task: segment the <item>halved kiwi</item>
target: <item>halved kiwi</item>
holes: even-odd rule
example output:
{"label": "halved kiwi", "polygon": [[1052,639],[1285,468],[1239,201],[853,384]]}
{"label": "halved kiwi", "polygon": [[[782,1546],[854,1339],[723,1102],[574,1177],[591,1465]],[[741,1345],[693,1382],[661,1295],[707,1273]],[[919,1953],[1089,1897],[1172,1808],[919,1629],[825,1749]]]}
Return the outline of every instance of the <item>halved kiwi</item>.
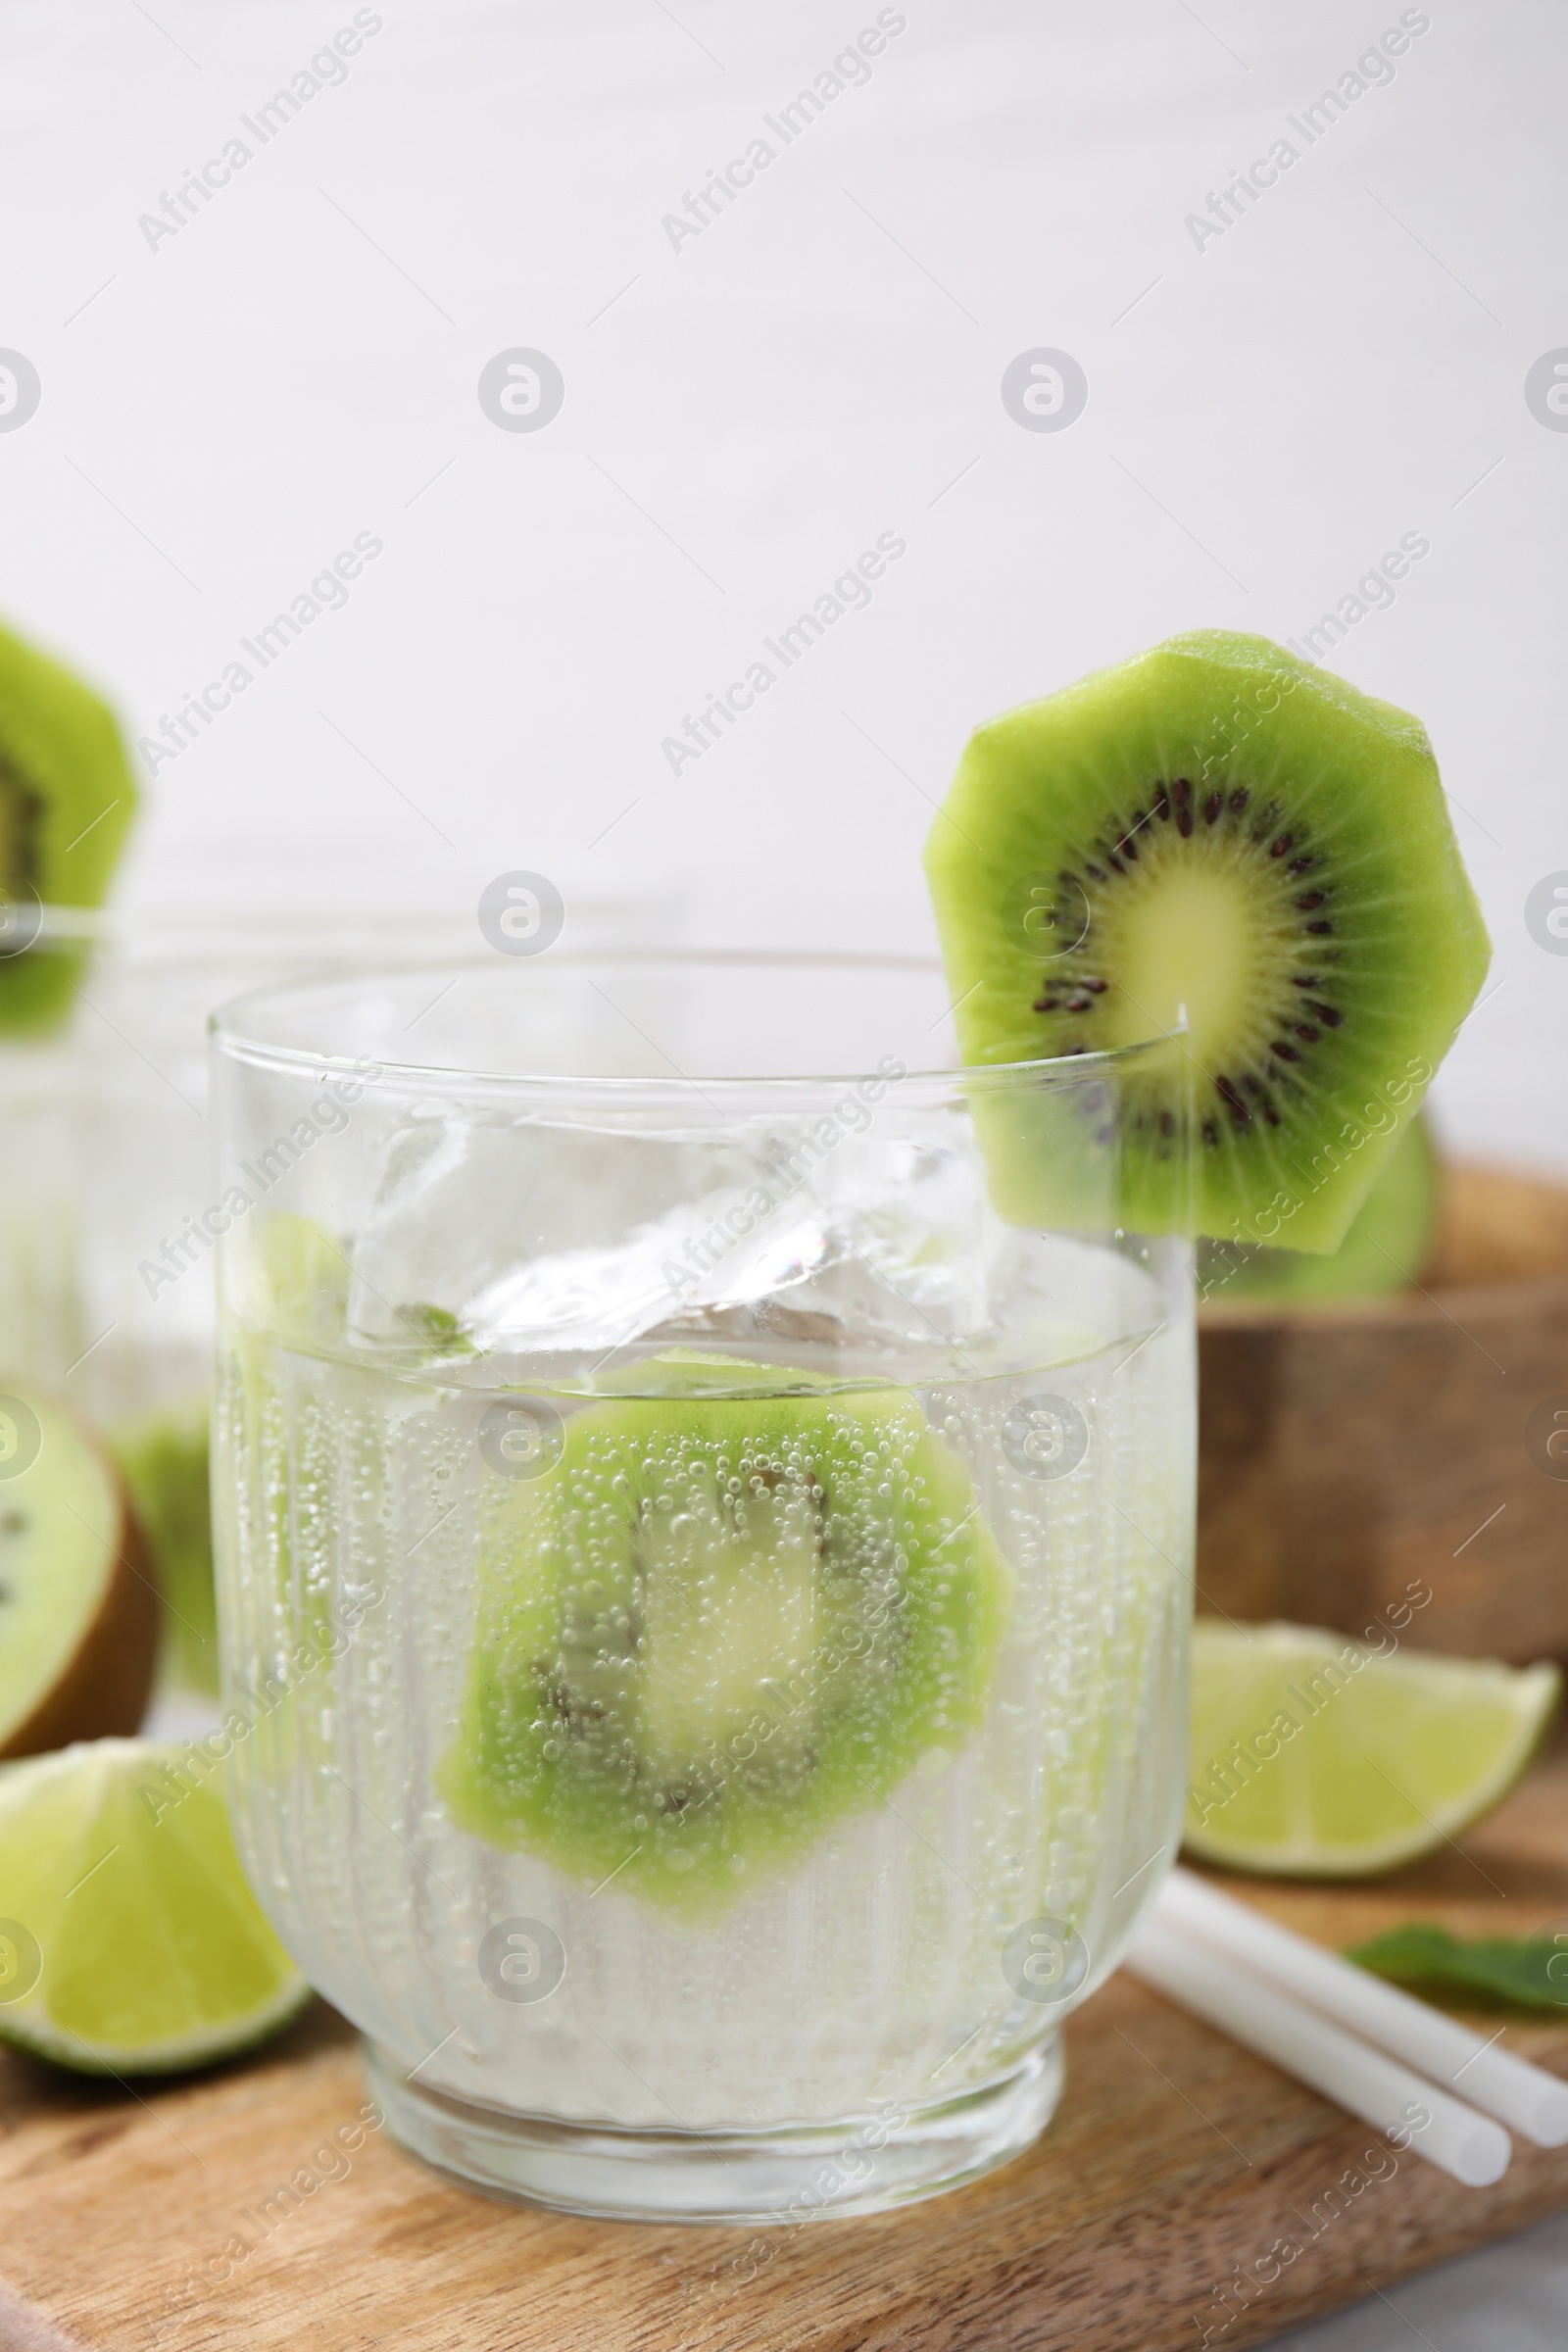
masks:
{"label": "halved kiwi", "polygon": [[1180,1046],[1141,1056],[1112,1087],[1084,1083],[1076,1151],[1042,1150],[1029,1116],[995,1111],[981,1122],[994,1201],[1012,1223],[1082,1222],[1085,1200],[1108,1200],[1117,1222],[1158,1232],[1186,1222],[1187,1135],[1196,1141],[1194,1229],[1216,1238],[1324,1252],[1338,1247],[1478,992],[1491,951],[1451,829],[1432,749],[1418,721],[1259,638],[1204,630],[1182,636],[986,725],[972,738],[927,846],[926,859],[964,1057],[977,1065],[1088,1054],[1187,1029]]}
{"label": "halved kiwi", "polygon": [[149,1696],[158,1641],[159,1607],[150,1561],[117,1468],[92,1434],[64,1405],[23,1383],[0,1381],[0,1759],[25,1755],[83,1740],[137,1731]]}
{"label": "halved kiwi", "polygon": [[39,904],[88,907],[100,904],[138,800],[116,720],[105,704],[66,668],[0,628],[0,1033],[23,1034],[45,1028],[66,1010],[83,951],[69,947],[33,945]]}
{"label": "halved kiwi", "polygon": [[[497,1846],[530,1850],[588,1884],[603,1880],[667,1906],[701,1909],[734,1899],[804,1853],[834,1821],[876,1807],[929,1748],[957,1748],[982,1718],[1011,1590],[1011,1574],[976,1510],[965,1466],[909,1397],[868,1393],[607,1400],[569,1415],[553,1465],[534,1478],[481,1474],[481,1579],[476,1637],[460,1735],[438,1768],[437,1785],[456,1823]],[[738,1386],[758,1380],[760,1367],[737,1366]]]}

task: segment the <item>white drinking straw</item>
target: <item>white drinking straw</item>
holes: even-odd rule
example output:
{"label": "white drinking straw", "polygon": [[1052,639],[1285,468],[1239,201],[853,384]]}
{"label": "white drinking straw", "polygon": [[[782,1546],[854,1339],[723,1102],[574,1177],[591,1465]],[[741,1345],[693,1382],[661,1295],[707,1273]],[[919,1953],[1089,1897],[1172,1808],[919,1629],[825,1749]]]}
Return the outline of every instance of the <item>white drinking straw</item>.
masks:
{"label": "white drinking straw", "polygon": [[1414,2066],[1436,2082],[1462,2092],[1464,2098],[1544,2147],[1568,2144],[1568,2085],[1545,2070],[1506,2052],[1441,2012],[1218,1890],[1188,1870],[1173,1871],[1154,1905],[1155,1918],[1263,1974],[1331,2018]]}
{"label": "white drinking straw", "polygon": [[1410,2146],[1465,2185],[1487,2186],[1500,2179],[1510,2160],[1511,2142],[1502,2128],[1295,1998],[1291,1993],[1151,1915],[1133,1943],[1125,1964],[1148,1984],[1374,2127],[1398,2147]]}

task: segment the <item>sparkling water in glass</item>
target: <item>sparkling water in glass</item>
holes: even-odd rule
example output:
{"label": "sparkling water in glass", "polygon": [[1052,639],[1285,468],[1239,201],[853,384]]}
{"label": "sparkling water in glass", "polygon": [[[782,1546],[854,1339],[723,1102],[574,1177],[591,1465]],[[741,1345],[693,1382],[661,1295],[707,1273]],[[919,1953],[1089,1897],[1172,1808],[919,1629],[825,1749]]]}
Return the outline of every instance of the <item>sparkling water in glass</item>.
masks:
{"label": "sparkling water in glass", "polygon": [[[874,2209],[966,2180],[1029,2144],[1059,2095],[1061,2021],[1112,1969],[1176,1848],[1182,1805],[1196,1434],[1188,1245],[1121,1230],[1115,1201],[1150,1050],[973,1072],[953,1068],[941,974],[918,963],[695,956],[582,960],[549,956],[296,984],[242,999],[214,1023],[221,1232],[216,1434],[221,1643],[235,1833],[255,1888],[299,1966],[365,2033],[371,2082],[405,2143],[466,2179],[582,2212],[734,2219]],[[1170,1146],[1175,1224],[1186,1173]]]}

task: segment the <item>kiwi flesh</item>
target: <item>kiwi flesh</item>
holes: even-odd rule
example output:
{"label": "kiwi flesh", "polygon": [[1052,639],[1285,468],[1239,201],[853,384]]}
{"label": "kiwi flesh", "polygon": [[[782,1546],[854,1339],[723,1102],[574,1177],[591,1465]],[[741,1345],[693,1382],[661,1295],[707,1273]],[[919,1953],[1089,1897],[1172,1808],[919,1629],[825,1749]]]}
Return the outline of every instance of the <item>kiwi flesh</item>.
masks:
{"label": "kiwi flesh", "polygon": [[[149,1556],[117,1468],[95,1437],[64,1405],[26,1385],[0,1377],[5,1457],[27,1465],[0,1479],[0,1759],[32,1754],[79,1740],[133,1734],[139,1727],[151,1690],[159,1634],[159,1603]],[[15,1442],[20,1423],[24,1434],[20,1455]]]}
{"label": "kiwi flesh", "polygon": [[224,1277],[227,1292],[243,1322],[306,1352],[329,1351],[341,1342],[349,1297],[350,1262],[346,1248],[312,1219],[292,1211],[271,1211],[250,1219],[234,1244]]}
{"label": "kiwi flesh", "polygon": [[[1013,1578],[975,1508],[966,1467],[910,1397],[868,1392],[612,1398],[570,1413],[553,1468],[529,1480],[480,1473],[481,1566],[476,1638],[459,1734],[437,1769],[437,1788],[458,1826],[499,1847],[530,1851],[591,1886],[614,1873],[616,1888],[667,1908],[699,1913],[732,1902],[802,1856],[833,1823],[876,1808],[928,1749],[957,1749],[982,1719]],[[737,1387],[761,1378],[760,1366],[739,1366]]]}
{"label": "kiwi flesh", "polygon": [[[1016,1224],[1085,1223],[1085,1202],[1100,1200],[1118,1224],[1322,1253],[1337,1250],[1478,993],[1491,949],[1460,858],[1432,750],[1419,721],[1258,637],[1200,630],[1177,638],[986,725],[970,740],[925,855],[963,1057],[979,1066],[1086,1056],[1068,1137],[998,1093],[978,1121],[997,1211]],[[1108,1068],[1094,1056],[1162,1037],[1172,1041]]]}
{"label": "kiwi flesh", "polygon": [[194,1690],[215,1694],[220,1688],[210,1491],[208,1401],[205,1395],[152,1414],[112,1434],[111,1446],[129,1491],[136,1519],[144,1535],[165,1603],[166,1662],[174,1681]]}
{"label": "kiwi flesh", "polygon": [[38,905],[90,907],[100,905],[138,801],[118,725],[106,705],[66,668],[0,628],[0,1035],[29,1035],[48,1028],[67,1011],[84,952],[75,947],[28,943]]}
{"label": "kiwi flesh", "polygon": [[1420,1279],[1434,1245],[1439,1209],[1439,1168],[1426,1118],[1420,1115],[1401,1133],[1338,1250],[1328,1255],[1204,1240],[1199,1248],[1199,1298],[1208,1307],[1234,1304],[1290,1306],[1399,1294]]}

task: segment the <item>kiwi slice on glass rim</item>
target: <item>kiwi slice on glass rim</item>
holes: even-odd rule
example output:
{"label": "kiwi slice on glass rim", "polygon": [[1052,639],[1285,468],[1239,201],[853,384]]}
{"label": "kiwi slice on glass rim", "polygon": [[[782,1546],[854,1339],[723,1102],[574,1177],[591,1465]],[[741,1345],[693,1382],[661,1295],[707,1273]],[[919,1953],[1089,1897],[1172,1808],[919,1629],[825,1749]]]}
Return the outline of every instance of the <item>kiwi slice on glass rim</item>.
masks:
{"label": "kiwi slice on glass rim", "polygon": [[1332,1303],[1397,1293],[1420,1282],[1434,1244],[1440,1205],[1440,1175],[1437,1155],[1424,1115],[1416,1118],[1400,1134],[1337,1250],[1326,1254],[1210,1241],[1199,1245],[1199,1300],[1209,1307],[1293,1308],[1314,1302]]}
{"label": "kiwi slice on glass rim", "polygon": [[[1012,1223],[1081,1222],[1086,1200],[1111,1200],[1116,1222],[1156,1233],[1185,1223],[1212,1238],[1320,1252],[1337,1249],[1479,992],[1491,948],[1455,842],[1432,749],[1419,721],[1258,637],[1198,630],[990,722],[973,736],[927,844],[926,861],[964,1059],[978,1065],[1084,1055],[1186,1033],[1123,1068],[1115,1088],[1085,1084],[1077,1152],[1044,1150],[1029,1121],[983,1104],[979,1123],[996,1208]],[[1195,1145],[1194,1200],[1185,1199],[1188,1134]],[[1100,1154],[1099,1195],[1085,1168]]]}
{"label": "kiwi slice on glass rim", "polygon": [[117,724],[107,706],[69,670],[0,627],[0,1034],[26,1034],[45,1029],[67,1011],[83,950],[39,942],[42,906],[95,907],[102,900],[138,800]]}
{"label": "kiwi slice on glass rim", "polygon": [[[437,1768],[437,1788],[458,1826],[499,1847],[533,1851],[569,1876],[691,1913],[724,1906],[803,1856],[835,1822],[873,1810],[928,1751],[959,1748],[983,1717],[1014,1580],[976,1509],[965,1465],[911,1399],[886,1392],[623,1398],[593,1403],[551,1426],[514,1474],[480,1472],[480,1583],[475,1639],[459,1735]],[[765,1379],[765,1367],[734,1365],[738,1389]]]}

